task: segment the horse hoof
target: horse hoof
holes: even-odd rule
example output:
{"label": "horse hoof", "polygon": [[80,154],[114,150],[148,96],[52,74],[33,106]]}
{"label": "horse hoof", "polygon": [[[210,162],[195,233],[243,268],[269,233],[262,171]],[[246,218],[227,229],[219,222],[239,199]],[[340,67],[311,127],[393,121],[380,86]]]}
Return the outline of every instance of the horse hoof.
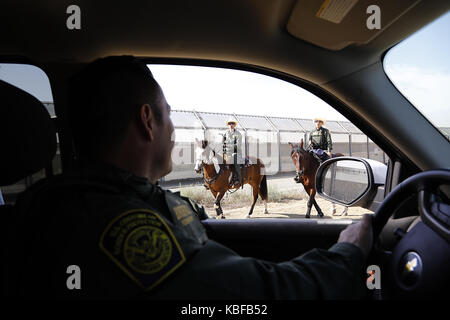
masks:
{"label": "horse hoof", "polygon": [[246,219],[250,219],[251,217],[250,213],[249,215],[248,213],[245,217]]}
{"label": "horse hoof", "polygon": [[310,215],[305,215],[305,218],[308,219],[310,218]]}
{"label": "horse hoof", "polygon": [[268,210],[266,208],[264,211],[264,214],[269,214]]}
{"label": "horse hoof", "polygon": [[324,216],[323,212],[322,214],[319,214],[320,219],[321,218],[325,217]]}
{"label": "horse hoof", "polygon": [[337,211],[335,210],[333,210],[332,213],[333,216],[336,215]]}

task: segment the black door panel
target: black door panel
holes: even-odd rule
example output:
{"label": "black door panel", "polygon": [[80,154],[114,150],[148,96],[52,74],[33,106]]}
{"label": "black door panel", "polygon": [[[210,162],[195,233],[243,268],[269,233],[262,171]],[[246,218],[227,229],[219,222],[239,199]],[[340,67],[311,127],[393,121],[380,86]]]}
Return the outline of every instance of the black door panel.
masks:
{"label": "black door panel", "polygon": [[232,249],[239,254],[243,256],[253,257],[270,261],[279,262],[288,260],[300,255],[314,248],[320,248],[327,249],[333,245],[337,240],[340,232],[348,226],[348,222],[335,220],[331,221],[324,220],[286,219],[271,219],[225,220],[208,219],[202,221],[210,238]]}

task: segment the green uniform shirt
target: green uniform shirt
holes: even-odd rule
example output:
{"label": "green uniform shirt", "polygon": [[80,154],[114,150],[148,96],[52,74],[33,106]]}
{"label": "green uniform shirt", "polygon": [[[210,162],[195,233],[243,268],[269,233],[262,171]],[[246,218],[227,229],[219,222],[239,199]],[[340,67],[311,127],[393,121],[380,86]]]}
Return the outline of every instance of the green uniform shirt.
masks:
{"label": "green uniform shirt", "polygon": [[311,145],[313,149],[317,149],[319,148],[327,152],[331,152],[332,148],[332,142],[331,135],[328,129],[322,127],[319,129],[314,129],[310,132],[309,141],[313,143]]}
{"label": "green uniform shirt", "polygon": [[[360,248],[348,243],[338,243],[328,250],[314,249],[288,262],[276,263],[240,256],[228,248],[208,238],[199,218],[207,218],[202,208],[188,199],[160,188],[121,169],[107,166],[98,166],[71,177],[58,177],[39,182],[19,198],[17,219],[11,227],[9,261],[14,262],[10,271],[11,286],[21,294],[29,297],[122,298],[205,299],[332,299],[361,298],[364,293],[364,258]],[[69,265],[78,265],[81,271],[81,290],[67,290],[68,275],[66,270]]]}

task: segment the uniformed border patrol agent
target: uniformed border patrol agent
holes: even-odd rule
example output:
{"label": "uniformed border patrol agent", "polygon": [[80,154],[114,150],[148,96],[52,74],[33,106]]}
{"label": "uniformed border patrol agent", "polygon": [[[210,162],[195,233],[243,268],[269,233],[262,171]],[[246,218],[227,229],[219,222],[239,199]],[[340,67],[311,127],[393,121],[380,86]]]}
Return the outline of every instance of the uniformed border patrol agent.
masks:
{"label": "uniformed border patrol agent", "polygon": [[319,161],[325,161],[332,157],[331,151],[332,149],[332,142],[331,135],[328,129],[322,126],[325,125],[326,121],[324,118],[315,118],[314,121],[316,128],[311,131],[309,135],[309,141],[308,145],[312,148],[312,150],[318,157]]}
{"label": "uniformed border patrol agent", "polygon": [[[310,131],[308,143],[309,150],[313,155],[320,163],[329,159],[332,157],[331,151],[332,149],[332,142],[331,135],[328,129],[322,126],[327,122],[324,118],[315,118],[314,121],[316,128]],[[298,172],[294,178],[297,183],[300,183],[300,178]]]}
{"label": "uniformed border patrol agent", "polygon": [[[207,217],[203,208],[190,200],[160,188],[155,182],[171,171],[172,133],[174,129],[170,117],[170,109],[159,86],[144,63],[133,57],[123,56],[100,59],[89,65],[71,81],[69,99],[73,135],[78,158],[81,164],[80,170],[40,181],[23,194],[17,202],[17,217],[13,226],[10,260],[19,276],[15,278],[14,287],[20,295],[32,297],[103,298],[230,299],[328,299],[361,298],[365,292],[365,260],[372,245],[371,218],[365,215],[360,223],[350,225],[341,233],[337,243],[328,250],[314,249],[288,262],[276,263],[240,256],[228,248],[208,238],[200,220]],[[69,290],[67,268],[75,264],[81,269],[81,290]]]}
{"label": "uniformed border patrol agent", "polygon": [[237,122],[234,118],[230,118],[226,121],[226,125],[230,128],[223,133],[223,140],[224,148],[223,146],[224,154],[225,159],[226,157],[227,164],[231,164],[233,172],[233,184],[236,185],[242,184],[241,170],[243,162],[242,159],[242,135],[237,128],[236,130]]}

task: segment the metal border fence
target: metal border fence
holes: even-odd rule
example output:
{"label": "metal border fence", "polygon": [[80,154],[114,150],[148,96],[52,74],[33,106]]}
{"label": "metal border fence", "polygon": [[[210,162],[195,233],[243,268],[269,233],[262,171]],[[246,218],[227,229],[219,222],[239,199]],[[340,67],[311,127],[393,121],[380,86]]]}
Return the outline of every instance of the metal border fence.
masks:
{"label": "metal border fence", "polygon": [[[236,120],[238,124],[237,128],[243,133],[243,148],[245,155],[254,154],[261,158],[268,168],[269,174],[275,174],[279,172],[289,172],[295,170],[291,159],[288,142],[299,143],[301,139],[308,141],[309,133],[315,126],[312,119],[296,118],[277,116],[260,116],[230,113],[204,112],[185,110],[172,110],[171,118],[175,128],[175,145],[172,158],[174,159],[173,170],[164,180],[180,180],[199,177],[193,170],[195,159],[195,139],[201,140],[205,139],[218,145],[221,143],[220,136],[227,128],[224,122],[231,117]],[[350,122],[344,121],[328,120],[325,127],[329,129],[333,139],[333,152],[339,152],[349,156],[355,156],[372,159],[387,163],[388,159],[384,152],[360,130]],[[53,102],[43,102],[53,118],[55,115]],[[440,127],[439,129],[450,141],[450,127]]]}
{"label": "metal border fence", "polygon": [[[301,139],[308,141],[309,133],[315,126],[312,119],[268,116],[260,116],[241,114],[192,111],[180,110],[172,110],[171,116],[175,129],[175,143],[173,159],[179,159],[174,164],[172,172],[164,180],[179,180],[198,177],[193,171],[193,166],[195,154],[195,139],[206,140],[220,144],[220,133],[227,131],[226,120],[230,118],[235,119],[243,136],[243,149],[246,155],[256,153],[266,165],[270,164],[269,171],[273,173],[294,171],[295,169],[291,160],[288,142],[299,143]],[[387,164],[388,159],[384,152],[353,124],[346,121],[328,120],[325,125],[332,135],[333,145],[333,152],[339,152],[349,156],[355,156],[374,159]]]}

